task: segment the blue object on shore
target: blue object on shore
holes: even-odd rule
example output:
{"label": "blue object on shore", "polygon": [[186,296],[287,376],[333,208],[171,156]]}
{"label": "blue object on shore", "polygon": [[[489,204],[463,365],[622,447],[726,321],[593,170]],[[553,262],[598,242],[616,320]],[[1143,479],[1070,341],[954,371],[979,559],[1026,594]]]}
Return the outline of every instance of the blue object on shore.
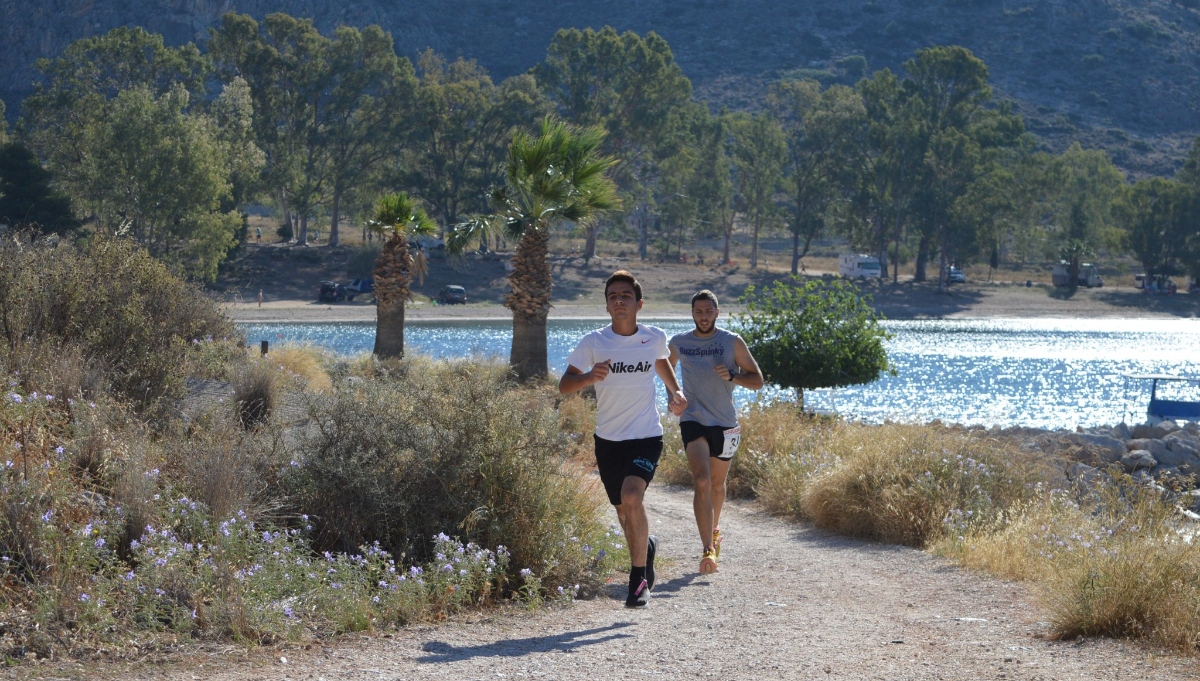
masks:
{"label": "blue object on shore", "polygon": [[1163,399],[1158,397],[1159,382],[1178,382],[1190,384],[1194,386],[1200,386],[1200,378],[1193,378],[1162,374],[1127,374],[1125,378],[1131,380],[1151,380],[1151,387],[1150,398],[1146,412],[1148,419],[1167,420],[1200,421],[1200,400]]}

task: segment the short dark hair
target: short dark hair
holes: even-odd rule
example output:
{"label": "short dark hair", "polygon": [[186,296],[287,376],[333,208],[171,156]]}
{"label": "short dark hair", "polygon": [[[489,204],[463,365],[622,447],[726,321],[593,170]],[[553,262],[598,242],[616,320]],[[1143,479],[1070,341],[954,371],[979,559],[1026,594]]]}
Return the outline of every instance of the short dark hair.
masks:
{"label": "short dark hair", "polygon": [[699,300],[708,300],[712,302],[715,307],[719,308],[719,305],[717,297],[711,290],[706,289],[696,292],[691,298],[691,307]]}
{"label": "short dark hair", "polygon": [[608,290],[612,283],[617,282],[625,282],[631,284],[635,293],[635,299],[639,301],[642,300],[643,292],[640,284],[632,274],[625,270],[618,270],[609,276],[605,283],[604,295],[607,299]]}

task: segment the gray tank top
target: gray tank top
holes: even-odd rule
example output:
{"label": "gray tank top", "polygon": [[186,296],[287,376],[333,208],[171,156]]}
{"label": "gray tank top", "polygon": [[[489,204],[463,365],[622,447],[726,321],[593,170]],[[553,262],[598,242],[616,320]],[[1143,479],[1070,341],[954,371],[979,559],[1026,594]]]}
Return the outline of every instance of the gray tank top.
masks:
{"label": "gray tank top", "polygon": [[720,426],[731,428],[737,426],[737,417],[732,398],[734,382],[721,379],[714,369],[719,364],[723,364],[733,373],[738,373],[734,357],[735,345],[738,335],[718,327],[713,335],[704,339],[696,337],[694,330],[675,335],[669,343],[679,356],[680,377],[684,394],[688,401],[688,405],[681,417],[681,421],[695,421],[705,426]]}

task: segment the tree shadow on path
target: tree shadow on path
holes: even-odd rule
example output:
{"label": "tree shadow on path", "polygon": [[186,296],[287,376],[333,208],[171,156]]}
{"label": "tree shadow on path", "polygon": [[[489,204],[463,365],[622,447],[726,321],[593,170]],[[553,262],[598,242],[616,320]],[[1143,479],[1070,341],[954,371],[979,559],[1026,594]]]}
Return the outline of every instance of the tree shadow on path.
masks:
{"label": "tree shadow on path", "polygon": [[479,657],[519,657],[535,653],[556,652],[573,652],[581,647],[626,638],[633,638],[633,634],[623,633],[610,633],[604,636],[589,638],[597,634],[616,631],[627,627],[634,626],[634,622],[616,622],[608,626],[547,636],[507,639],[479,645],[458,647],[448,643],[433,641],[425,643],[421,649],[430,654],[416,659],[422,663],[441,663],[461,661]]}

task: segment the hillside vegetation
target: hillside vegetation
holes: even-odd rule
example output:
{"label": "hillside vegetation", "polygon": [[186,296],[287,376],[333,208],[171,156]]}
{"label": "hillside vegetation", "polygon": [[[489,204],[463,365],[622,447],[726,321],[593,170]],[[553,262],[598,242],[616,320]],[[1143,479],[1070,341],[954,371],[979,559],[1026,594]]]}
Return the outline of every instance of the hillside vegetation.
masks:
{"label": "hillside vegetation", "polygon": [[377,23],[394,36],[398,52],[413,58],[428,46],[445,55],[473,58],[500,79],[527,70],[545,58],[545,47],[559,28],[613,26],[619,30],[656,31],[668,40],[680,65],[706,101],[735,109],[756,107],[769,82],[796,69],[823,80],[848,82],[861,75],[862,63],[845,57],[864,56],[869,69],[898,68],[919,47],[941,44],[965,45],[989,65],[998,96],[1016,100],[1029,126],[1050,150],[1061,151],[1073,141],[1109,150],[1118,166],[1137,174],[1170,175],[1182,161],[1189,141],[1200,128],[1194,93],[1198,75],[1197,48],[1200,6],[1195,0],[1151,1],[1007,0],[801,0],[787,4],[755,0],[637,1],[534,3],[511,0],[438,1],[330,3],[325,0],[124,0],[99,4],[93,0],[51,0],[35,3],[1,0],[0,33],[6,48],[0,59],[0,97],[13,109],[30,90],[35,59],[55,56],[73,41],[131,23],[163,35],[172,46],[204,38],[223,12],[238,11],[260,18],[275,10],[312,18],[323,33],[339,25],[363,26]]}

